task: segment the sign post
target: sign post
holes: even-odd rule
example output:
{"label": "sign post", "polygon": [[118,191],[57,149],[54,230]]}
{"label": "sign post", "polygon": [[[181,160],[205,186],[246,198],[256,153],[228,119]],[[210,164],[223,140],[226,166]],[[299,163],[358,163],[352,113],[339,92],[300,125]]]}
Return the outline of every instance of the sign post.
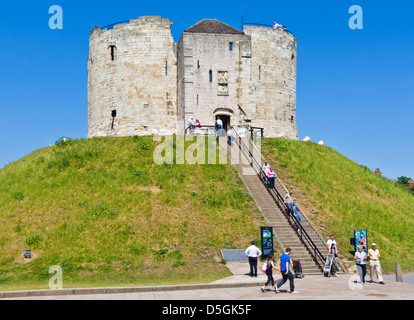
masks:
{"label": "sign post", "polygon": [[367,244],[368,242],[367,235],[367,231],[365,230],[356,230],[354,231],[355,243],[355,252],[359,251],[358,250],[358,246],[362,246],[364,252],[368,253],[368,248]]}
{"label": "sign post", "polygon": [[264,256],[274,255],[274,251],[273,234],[273,227],[261,227],[261,242],[262,260]]}

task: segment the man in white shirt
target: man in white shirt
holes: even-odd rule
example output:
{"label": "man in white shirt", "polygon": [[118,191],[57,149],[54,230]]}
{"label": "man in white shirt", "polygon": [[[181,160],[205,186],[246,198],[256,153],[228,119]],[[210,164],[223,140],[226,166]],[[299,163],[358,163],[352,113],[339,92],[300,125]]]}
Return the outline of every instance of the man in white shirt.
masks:
{"label": "man in white shirt", "polygon": [[337,245],[336,241],[334,237],[334,235],[331,235],[330,239],[327,242],[327,247],[328,251],[330,251],[333,244],[335,245],[336,249],[337,252]]}
{"label": "man in white shirt", "polygon": [[292,212],[293,214],[293,199],[292,195],[294,193],[291,191],[285,195],[285,203],[287,206],[291,214]]}
{"label": "man in white shirt", "polygon": [[255,246],[255,242],[253,240],[251,243],[251,246],[246,249],[245,253],[249,260],[250,270],[250,276],[253,277],[257,277],[257,270],[258,256],[259,258],[262,254],[262,252]]}
{"label": "man in white shirt", "polygon": [[221,119],[219,118],[217,118],[216,123],[217,130],[219,130],[223,128],[223,123]]}

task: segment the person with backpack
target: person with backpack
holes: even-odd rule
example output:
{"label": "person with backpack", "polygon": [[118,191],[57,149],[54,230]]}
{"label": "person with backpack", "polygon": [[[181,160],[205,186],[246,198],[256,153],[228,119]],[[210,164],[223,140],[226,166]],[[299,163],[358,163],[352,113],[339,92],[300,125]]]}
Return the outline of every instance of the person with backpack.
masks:
{"label": "person with backpack", "polygon": [[273,276],[273,269],[280,271],[276,268],[274,264],[274,259],[273,255],[269,255],[263,266],[262,271],[267,275],[268,279],[264,286],[261,289],[262,292],[265,293],[265,289],[271,282],[274,291],[275,291],[276,294],[278,292],[276,287],[275,286],[275,282]]}

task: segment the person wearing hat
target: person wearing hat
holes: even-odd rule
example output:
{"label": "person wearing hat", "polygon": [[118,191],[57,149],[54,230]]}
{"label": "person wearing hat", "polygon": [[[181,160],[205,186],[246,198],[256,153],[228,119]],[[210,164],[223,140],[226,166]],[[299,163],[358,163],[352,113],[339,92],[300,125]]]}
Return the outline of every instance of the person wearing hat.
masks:
{"label": "person wearing hat", "polygon": [[386,284],[383,282],[383,278],[381,269],[381,265],[379,260],[380,256],[380,253],[375,243],[372,243],[372,248],[368,250],[368,256],[370,263],[370,281],[372,284],[373,280],[373,276],[376,271],[377,273],[379,284]]}

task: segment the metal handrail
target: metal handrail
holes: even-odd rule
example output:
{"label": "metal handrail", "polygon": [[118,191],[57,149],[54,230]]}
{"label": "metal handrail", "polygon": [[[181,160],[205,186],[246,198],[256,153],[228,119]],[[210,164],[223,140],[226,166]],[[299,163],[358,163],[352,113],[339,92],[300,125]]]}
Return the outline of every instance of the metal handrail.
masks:
{"label": "metal handrail", "polygon": [[[322,271],[326,260],[318,248],[315,244],[302,225],[297,219],[294,215],[290,214],[290,211],[285,203],[283,198],[280,194],[276,188],[274,189],[270,189],[269,191],[272,197],[277,204],[284,209],[283,211],[289,223],[293,226],[296,224],[300,227],[300,239],[308,249],[311,254],[313,253],[314,259],[318,264]],[[265,175],[260,164],[257,161],[250,150],[241,139],[233,128],[233,132],[236,138],[235,140],[238,144],[240,149],[245,153],[248,152],[247,156],[251,159],[250,163],[253,168],[256,164],[258,171],[258,175],[263,184],[265,180]]]}
{"label": "metal handrail", "polygon": [[[211,125],[202,125],[198,126],[188,126],[185,130],[185,135],[188,135],[190,130],[206,130],[206,133],[203,135],[210,135],[210,131],[213,132],[213,130],[215,135],[216,133],[216,131],[215,126]],[[213,135],[212,133],[211,135]]]}
{"label": "metal handrail", "polygon": [[106,29],[108,30],[112,30],[114,26],[122,24],[130,23],[130,20],[125,20],[127,21],[123,21],[111,24],[104,27],[100,28],[102,30]]}

